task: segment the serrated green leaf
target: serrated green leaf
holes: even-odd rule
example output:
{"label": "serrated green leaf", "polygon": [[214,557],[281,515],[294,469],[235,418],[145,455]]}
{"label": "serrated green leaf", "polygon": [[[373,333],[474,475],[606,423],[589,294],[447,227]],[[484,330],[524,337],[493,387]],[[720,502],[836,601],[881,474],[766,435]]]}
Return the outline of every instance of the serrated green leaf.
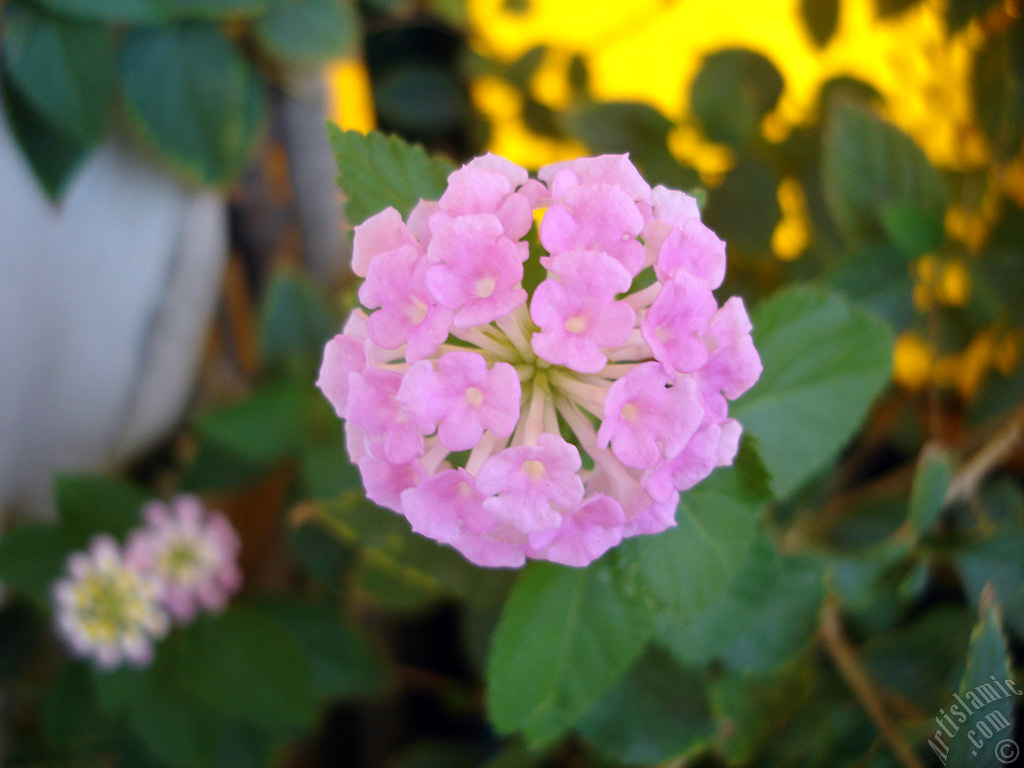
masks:
{"label": "serrated green leaf", "polygon": [[757,525],[767,497],[762,478],[746,473],[742,465],[716,470],[710,477],[682,495],[676,515],[677,526],[655,536],[641,536],[627,540],[614,552],[613,559],[621,580],[626,584],[635,579],[652,603],[662,626],[684,626],[702,616],[724,593],[729,582],[741,569],[755,541]]}
{"label": "serrated green leaf", "polygon": [[5,10],[1,49],[6,71],[36,111],[64,133],[84,145],[96,144],[105,131],[116,86],[116,44],[112,30],[104,24],[74,20],[44,12],[27,3],[11,2]]}
{"label": "serrated green leaf", "polygon": [[[868,109],[849,101],[837,101],[826,125],[822,171],[826,200],[833,218],[848,242],[856,246],[885,241],[888,236],[882,216],[887,207],[891,211],[910,206],[917,207],[914,217],[929,224],[921,228],[927,235],[920,242],[929,242],[935,238],[931,222],[943,222],[947,196],[942,179],[921,150],[909,137]],[[890,228],[897,227],[899,215],[890,212]],[[911,246],[908,250],[914,251],[920,246],[901,235]]]}
{"label": "serrated green leaf", "polygon": [[0,82],[4,110],[9,127],[45,194],[54,202],[58,199],[89,152],[88,147],[59,131],[47,120],[38,114],[8,78],[2,78]]}
{"label": "serrated green leaf", "polygon": [[658,638],[683,663],[698,664],[718,659],[737,670],[757,672],[769,670],[785,662],[805,647],[816,630],[824,592],[821,563],[808,556],[780,556],[772,540],[762,532],[758,537],[749,556],[743,562],[742,568],[728,584],[722,595],[700,615],[691,621],[679,622],[667,617],[659,625]]}
{"label": "serrated green leaf", "polygon": [[270,0],[269,10],[257,20],[254,29],[255,38],[272,55],[290,64],[313,64],[351,53],[358,49],[359,33],[359,22],[351,0]]}
{"label": "serrated green leaf", "polygon": [[351,223],[357,224],[388,207],[394,207],[405,217],[421,199],[437,200],[447,187],[447,177],[456,168],[448,161],[439,157],[430,157],[420,145],[412,145],[395,136],[387,136],[375,131],[365,135],[352,131],[341,131],[336,125],[328,124],[328,132],[339,170],[338,183],[347,196],[346,215]]}
{"label": "serrated green leaf", "polygon": [[522,731],[530,745],[538,746],[552,741],[574,725],[581,715],[620,678],[640,655],[654,628],[654,614],[644,604],[626,597],[616,582],[616,574],[604,559],[582,570],[540,563],[530,565],[511,594],[496,631],[487,670],[490,719],[501,732]]}
{"label": "serrated green leaf", "polygon": [[784,499],[825,466],[853,436],[875,398],[888,381],[892,363],[892,337],[885,324],[836,295],[808,286],[797,285],[779,291],[757,305],[752,316],[754,341],[765,368],[758,383],[730,407],[731,414],[757,439],[759,452],[772,478],[771,486],[778,497]]}
{"label": "serrated green leaf", "polygon": [[948,748],[943,764],[965,768],[999,768],[1014,760],[1020,749],[1012,740],[1013,704],[1019,698],[1021,689],[1011,680],[1007,647],[1000,627],[1001,618],[995,606],[983,607],[981,620],[972,634],[968,651],[966,668],[958,693],[948,708],[948,726],[952,733],[938,731],[928,742],[934,752],[940,741]]}
{"label": "serrated green leaf", "polygon": [[119,72],[128,115],[145,140],[181,174],[189,180],[205,184],[224,184],[242,171],[261,129],[266,105],[261,81],[246,60],[214,24],[191,22],[172,26],[132,28],[124,38],[119,64]]}
{"label": "serrated green leaf", "polygon": [[949,454],[940,448],[934,448],[922,452],[914,477],[911,492],[908,517],[919,534],[927,532],[937,522],[942,511],[944,498],[948,490],[952,474],[952,466]]}
{"label": "serrated green leaf", "polygon": [[706,678],[700,670],[679,665],[667,652],[655,646],[648,650],[627,674],[584,715],[577,728],[579,733],[602,752],[615,759],[631,765],[653,765],[692,753],[708,743],[715,732],[716,726],[711,717]]}

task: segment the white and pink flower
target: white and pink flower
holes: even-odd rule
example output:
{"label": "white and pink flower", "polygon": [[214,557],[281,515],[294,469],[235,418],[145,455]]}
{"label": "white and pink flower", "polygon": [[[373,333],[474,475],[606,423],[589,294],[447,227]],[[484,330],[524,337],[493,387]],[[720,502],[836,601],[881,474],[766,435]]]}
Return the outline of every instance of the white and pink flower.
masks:
{"label": "white and pink flower", "polygon": [[53,592],[55,602],[57,631],[75,655],[92,660],[103,669],[114,669],[126,663],[139,668],[148,665],[154,655],[154,641],[160,639],[168,631],[169,619],[163,605],[163,586],[160,580],[130,553],[126,556],[113,538],[102,534],[95,537],[87,551],[74,553],[67,559],[67,575],[54,583]]}
{"label": "white and pink flower", "polygon": [[190,623],[201,611],[218,612],[225,607],[229,599],[241,586],[242,574],[237,561],[240,549],[240,540],[226,517],[219,513],[207,512],[198,498],[190,495],[179,495],[166,503],[155,501],[148,503],[143,510],[145,525],[132,533],[127,550],[129,559],[153,575],[161,586],[161,600],[168,613],[179,623]]}
{"label": "white and pink flower", "polygon": [[[725,271],[725,244],[701,222],[695,200],[681,191],[649,187],[624,154],[587,158],[541,168],[538,181],[507,160],[489,154],[454,172],[439,202],[422,201],[406,220],[389,208],[356,227],[353,270],[366,279],[358,293],[363,306],[327,346],[318,384],[346,424],[348,451],[359,466],[369,499],[406,516],[416,532],[452,546],[477,565],[517,567],[530,557],[583,567],[628,536],[655,533],[673,525],[678,496],[736,455],[741,427],[728,416],[728,403],[752,386],[762,371],[743,300],[733,297],[719,307],[712,291],[721,285]],[[525,238],[542,208],[537,237],[545,252],[531,255]],[[530,295],[523,285],[525,270],[547,270]]]}

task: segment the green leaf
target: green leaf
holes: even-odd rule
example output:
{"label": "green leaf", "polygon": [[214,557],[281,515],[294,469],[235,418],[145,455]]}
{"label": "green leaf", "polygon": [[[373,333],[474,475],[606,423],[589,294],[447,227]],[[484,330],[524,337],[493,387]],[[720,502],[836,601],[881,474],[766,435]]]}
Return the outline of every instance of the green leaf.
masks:
{"label": "green leaf", "polygon": [[338,183],[347,196],[346,213],[350,223],[357,224],[390,206],[395,208],[405,217],[421,199],[437,200],[446,188],[448,175],[456,169],[450,162],[442,158],[429,156],[421,146],[410,144],[395,136],[387,136],[375,131],[365,135],[352,131],[342,131],[332,124],[327,128],[339,170]]}
{"label": "green leaf", "polygon": [[168,20],[169,16],[168,0],[35,0],[41,5],[55,12],[78,18],[98,20],[126,24],[159,24]]}
{"label": "green leaf", "polygon": [[46,692],[44,716],[47,741],[59,754],[85,754],[98,750],[107,734],[102,714],[97,707],[90,683],[90,671],[86,664],[77,662],[66,665],[59,675]]}
{"label": "green leaf", "polygon": [[[708,202],[704,219],[734,249],[761,254],[769,254],[773,232],[782,216],[776,195],[780,179],[776,171],[767,163],[754,159],[741,159],[730,171],[721,185],[708,193]],[[743,211],[743,215],[737,215],[736,211]]]}
{"label": "green leaf", "polygon": [[760,747],[772,737],[777,737],[781,726],[807,700],[812,684],[812,670],[806,665],[794,662],[768,674],[748,674],[725,670],[715,678],[711,686],[712,705],[716,720],[720,725],[716,740],[718,749],[727,760],[728,765],[752,765]]}
{"label": "green leaf", "polygon": [[97,144],[105,130],[116,85],[116,44],[112,29],[100,23],[77,21],[43,12],[28,4],[15,2],[7,5],[2,33],[2,52],[6,71],[37,112],[70,137],[86,145]]}
{"label": "green leaf", "polygon": [[254,29],[255,38],[268,52],[285,62],[292,64],[313,64],[357,51],[359,38],[358,20],[351,0],[271,0],[269,11],[257,20]]}
{"label": "green leaf", "polygon": [[530,745],[537,746],[550,742],[575,724],[579,717],[627,671],[643,650],[654,628],[654,613],[624,593],[606,559],[582,570],[540,563],[529,566],[509,598],[496,631],[487,670],[490,717],[501,732],[522,731]]}
{"label": "green leaf", "polygon": [[[449,67],[426,63],[419,59],[413,59],[405,64],[393,64],[373,80],[373,102],[379,123],[388,126],[397,133],[416,136],[437,137],[460,132],[474,116],[466,88],[460,74]],[[524,121],[530,117],[530,103],[523,106]]]}
{"label": "green leaf", "polygon": [[941,515],[944,499],[949,486],[952,474],[952,465],[949,453],[939,447],[932,447],[922,452],[913,480],[909,506],[909,518],[918,533],[923,534],[932,528]]}
{"label": "green leaf", "polygon": [[[837,100],[826,125],[822,168],[824,191],[831,214],[846,240],[857,246],[889,239],[889,230],[896,232],[910,219],[917,234],[898,232],[900,241],[893,241],[907,251],[913,251],[935,240],[935,223],[944,221],[946,195],[942,179],[921,150],[909,137],[868,109],[852,102]],[[887,209],[890,221],[887,229],[882,215]]]}
{"label": "green leaf", "polygon": [[318,710],[318,692],[313,683],[311,661],[304,647],[275,616],[250,604],[236,603],[220,616],[200,619],[185,630],[181,639],[179,671],[182,686],[188,695],[212,711],[233,720],[278,733],[309,727],[315,721]]}
{"label": "green leaf", "polygon": [[869,675],[922,710],[931,713],[937,713],[946,703],[951,692],[956,689],[963,671],[963,661],[974,621],[970,611],[964,607],[944,605],[936,607],[893,630],[874,635],[861,649],[861,660]]}
{"label": "green leaf", "polygon": [[162,762],[173,768],[200,768],[209,764],[208,745],[204,743],[201,725],[192,702],[165,679],[162,685],[150,685],[144,696],[140,697],[126,710],[127,718],[143,745]]}
{"label": "green leaf", "polygon": [[1024,41],[1019,33],[1000,35],[990,35],[974,60],[971,79],[971,85],[974,107],[979,125],[984,131],[997,159],[1010,161],[1019,149],[1024,128]]}
{"label": "green leaf", "polygon": [[261,82],[246,60],[213,24],[187,23],[173,26],[133,28],[125,35],[119,65],[120,77],[128,113],[134,125],[159,154],[187,179],[203,184],[225,184],[242,171],[261,128],[266,105]]}
{"label": "green leaf", "polygon": [[305,384],[286,381],[268,385],[240,403],[202,416],[196,423],[196,428],[203,438],[218,448],[252,465],[266,468],[278,461],[298,454],[305,441],[310,398],[316,395],[308,390]]}
{"label": "green leaf", "polygon": [[506,596],[514,572],[503,569],[482,569],[474,565],[453,549],[414,533],[404,517],[368,504],[361,489],[347,493],[329,503],[318,505],[319,520],[344,542],[358,546],[360,553],[358,576],[360,588],[378,601],[397,610],[417,610],[429,606],[446,595],[452,595],[479,606],[495,605]]}
{"label": "green leaf", "polygon": [[266,291],[260,318],[260,340],[264,363],[273,366],[281,366],[294,357],[307,357],[319,363],[325,343],[337,332],[338,325],[329,308],[322,291],[308,276],[293,270],[282,270],[274,275]]}
{"label": "green leaf", "polygon": [[892,362],[892,337],[885,324],[838,296],[813,287],[797,285],[780,290],[757,305],[752,316],[754,341],[765,368],[758,383],[731,407],[731,413],[757,441],[759,452],[772,478],[771,485],[777,497],[786,498],[831,461],[837,452],[851,439],[877,395],[888,381]]}
{"label": "green leaf", "polygon": [[61,525],[78,545],[83,547],[94,534],[101,532],[107,533],[119,539],[124,539],[130,530],[139,525],[141,518],[141,509],[148,497],[145,491],[133,485],[100,475],[59,475],[55,482],[56,507],[61,520]]}
{"label": "green leaf", "polygon": [[88,147],[59,131],[47,120],[38,114],[8,78],[1,78],[0,85],[7,121],[16,140],[44,192],[51,200],[56,201],[88,154]]}
{"label": "green leaf", "polygon": [[733,467],[718,469],[708,478],[682,495],[676,515],[677,526],[655,536],[635,537],[624,542],[614,553],[614,561],[624,583],[635,581],[656,607],[661,626],[683,626],[697,619],[722,597],[729,581],[739,572],[755,541],[757,526],[767,495],[763,477],[746,465],[751,460],[742,453]]}
{"label": "green leaf", "polygon": [[0,541],[0,581],[45,605],[50,604],[52,583],[62,573],[66,557],[74,547],[74,542],[65,530],[59,526],[38,524],[26,524],[5,532]]}
{"label": "green leaf", "polygon": [[775,107],[782,93],[784,84],[780,73],[771,61],[761,54],[750,50],[736,48],[717,51],[704,59],[703,65],[693,82],[690,93],[691,108],[706,137],[712,141],[726,144],[739,148],[749,145],[758,137],[761,119]]}
{"label": "green leaf", "polygon": [[845,296],[857,304],[887,321],[895,333],[908,328],[915,320],[917,315],[912,298],[914,284],[905,258],[889,244],[875,244],[846,255],[827,279],[829,287]]}
{"label": "green leaf", "polygon": [[[854,626],[863,627],[865,631],[881,632],[891,628],[905,607],[898,589],[909,568],[912,543],[904,538],[887,540],[849,554],[832,553],[828,563],[830,580],[844,609]],[[905,503],[900,498],[900,520],[905,519]],[[863,524],[863,520],[855,517],[853,522]]]}
{"label": "green leaf", "polygon": [[719,659],[736,669],[747,671],[767,671],[785,662],[804,648],[816,630],[824,592],[821,563],[810,557],[780,555],[770,537],[761,532],[750,555],[720,597],[700,616],[689,623],[665,619],[659,627],[658,637],[681,662],[697,664]]}
{"label": "green leaf", "polygon": [[880,219],[886,235],[891,243],[897,247],[904,257],[911,260],[935,251],[941,247],[945,239],[942,211],[936,208],[929,210],[914,201],[896,200],[884,204],[879,208]]}
{"label": "green leaf", "polygon": [[[953,734],[937,732],[928,742],[934,751],[946,752],[943,764],[965,768],[998,768],[1012,761],[1003,759],[1017,748],[1016,742],[1005,743],[1012,737],[1013,706],[1021,691],[1010,678],[1009,659],[1005,640],[1000,629],[1001,617],[993,605],[982,608],[981,620],[972,634],[968,651],[966,668],[958,694],[949,706],[949,729]],[[960,720],[962,712],[967,722]]]}
{"label": "green leaf", "polygon": [[678,665],[665,651],[654,646],[644,654],[625,678],[620,681],[584,715],[577,728],[581,735],[604,753],[627,764],[653,765],[692,753],[708,743],[715,732],[715,725],[711,718],[706,679],[700,671]]}
{"label": "green leaf", "polygon": [[140,745],[162,764],[175,768],[199,768],[208,764],[212,756],[211,713],[196,705],[196,701],[183,686],[180,665],[180,636],[173,636],[157,646],[155,660],[146,668],[122,668],[112,671],[92,669],[92,683],[96,698],[105,715],[113,722],[125,722],[131,727]]}
{"label": "green leaf", "polygon": [[[307,497],[325,499],[335,497],[346,491],[358,490],[363,486],[358,468],[348,457],[344,432],[339,422],[334,432],[324,440],[307,444],[303,449],[300,459],[301,463],[300,469],[303,488]],[[329,414],[334,417],[333,410]]]}
{"label": "green leaf", "polygon": [[299,602],[292,598],[262,604],[262,608],[277,619],[292,632],[306,650],[310,663],[313,684],[319,697],[326,699],[338,699],[369,695],[381,691],[387,680],[387,671],[380,656],[374,649],[369,637],[355,627],[343,624],[330,607]]}
{"label": "green leaf", "polygon": [[1024,586],[1024,532],[1018,526],[1006,526],[988,539],[969,543],[954,551],[953,559],[962,580],[967,599],[974,605],[979,605],[984,588],[990,584],[997,601],[1005,603]]}
{"label": "green leaf", "polygon": [[130,530],[139,524],[141,507],[148,497],[136,487],[102,476],[64,475],[58,477],[55,484],[57,510],[60,520],[55,524],[26,524],[5,533],[0,540],[0,579],[43,603],[49,603],[52,583],[62,572],[66,558],[73,550],[85,548],[97,533],[106,533],[122,540]]}
{"label": "green leaf", "polygon": [[801,0],[801,14],[807,29],[818,48],[824,48],[835,34],[840,16],[840,0]]}

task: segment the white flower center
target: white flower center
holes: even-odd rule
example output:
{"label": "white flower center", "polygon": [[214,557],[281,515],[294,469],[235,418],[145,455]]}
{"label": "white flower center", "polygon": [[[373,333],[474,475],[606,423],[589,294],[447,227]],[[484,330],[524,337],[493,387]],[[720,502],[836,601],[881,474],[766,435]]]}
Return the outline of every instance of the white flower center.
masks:
{"label": "white flower center", "polygon": [[489,298],[494,292],[496,285],[496,281],[490,277],[484,277],[476,280],[474,284],[474,294],[477,298],[484,299]]}

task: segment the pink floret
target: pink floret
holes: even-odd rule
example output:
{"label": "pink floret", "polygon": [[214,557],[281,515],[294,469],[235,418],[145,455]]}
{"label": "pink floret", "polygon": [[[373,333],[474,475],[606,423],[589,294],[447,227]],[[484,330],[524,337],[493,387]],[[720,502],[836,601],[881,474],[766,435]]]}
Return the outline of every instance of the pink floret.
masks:
{"label": "pink floret", "polygon": [[487,323],[507,315],[526,302],[527,294],[519,285],[523,275],[523,262],[529,253],[526,243],[517,243],[503,236],[500,220],[490,214],[479,214],[450,218],[440,213],[430,220],[434,234],[427,257],[436,263],[426,271],[426,284],[434,298],[444,307],[454,312],[455,328],[465,328]]}
{"label": "pink floret", "polygon": [[489,430],[500,438],[510,438],[518,420],[521,389],[517,374],[510,364],[498,362],[489,371],[482,355],[467,351],[452,351],[439,358],[437,371],[431,361],[421,361],[413,365],[404,376],[397,397],[404,411],[416,424],[423,434],[431,434],[439,422],[438,435],[442,444],[451,451],[468,450],[479,442],[485,430]]}
{"label": "pink floret", "polygon": [[576,506],[584,496],[584,487],[578,472],[581,467],[581,459],[578,450],[559,436],[542,432],[536,445],[509,448],[491,457],[477,473],[477,484],[480,491],[488,497],[484,502],[484,507],[501,521],[524,533],[556,530],[561,524],[562,513]]}
{"label": "pink floret", "polygon": [[616,300],[616,294],[628,289],[631,281],[628,273],[617,261],[598,251],[576,251],[557,256],[550,263],[550,269],[560,278],[546,280],[536,288],[530,309],[532,319],[540,329],[531,339],[532,349],[546,361],[586,373],[596,373],[605,366],[607,359],[601,348],[616,346],[626,341],[634,327],[635,313],[629,304]]}

